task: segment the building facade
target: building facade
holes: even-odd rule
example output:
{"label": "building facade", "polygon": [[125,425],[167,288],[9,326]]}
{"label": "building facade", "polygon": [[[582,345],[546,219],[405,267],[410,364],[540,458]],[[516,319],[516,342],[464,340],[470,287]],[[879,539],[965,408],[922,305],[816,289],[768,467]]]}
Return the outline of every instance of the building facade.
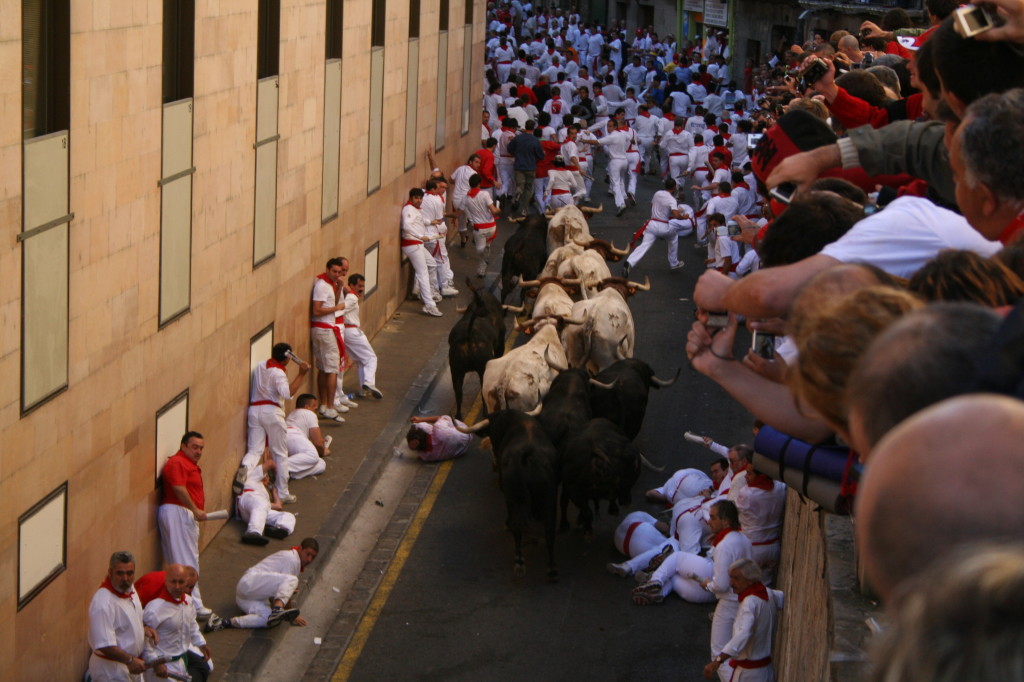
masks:
{"label": "building facade", "polygon": [[[449,170],[479,146],[485,2],[480,0],[0,0],[0,274],[0,432],[4,446],[0,454],[0,651],[9,679],[79,679],[87,664],[87,608],[113,550],[133,550],[139,574],[161,566],[156,520],[159,470],[187,427],[204,433],[207,511],[230,505],[230,481],[245,447],[245,420],[251,362],[265,360],[274,341],[288,341],[309,358],[309,296],[313,279],[329,257],[343,255],[368,278],[362,325],[376,331],[396,309],[407,293],[399,246],[398,213],[409,189],[427,177],[426,148]],[[200,544],[208,542],[224,522],[206,522]]]}

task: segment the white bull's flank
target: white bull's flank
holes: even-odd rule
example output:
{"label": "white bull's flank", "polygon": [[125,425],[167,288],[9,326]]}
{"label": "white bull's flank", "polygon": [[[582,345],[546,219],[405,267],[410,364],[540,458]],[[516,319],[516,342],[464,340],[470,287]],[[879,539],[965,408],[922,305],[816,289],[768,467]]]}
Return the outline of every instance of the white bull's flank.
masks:
{"label": "white bull's flank", "polygon": [[583,325],[567,327],[561,334],[569,365],[574,368],[585,368],[592,374],[596,374],[618,360],[632,357],[635,337],[634,322],[628,305],[619,292],[613,288],[607,288],[589,299],[577,302],[572,307],[572,318],[585,320]]}
{"label": "white bull's flank", "polygon": [[566,317],[571,317],[574,301],[559,283],[547,283],[542,286],[536,298],[532,315],[538,317],[549,315],[556,315]]}
{"label": "white bull's flank", "polygon": [[592,250],[587,250],[568,261],[572,269],[571,276],[581,281],[581,286],[587,290],[585,298],[596,295],[600,284],[606,279],[611,277],[610,269],[601,254]]}
{"label": "white bull's flank", "polygon": [[543,268],[539,276],[542,279],[548,277],[575,277],[570,265],[567,265],[571,259],[584,253],[584,249],[578,245],[572,244],[568,244],[559,247],[551,251]]}
{"label": "white bull's flank", "polygon": [[533,410],[540,403],[557,373],[545,359],[545,350],[556,364],[565,365],[567,360],[558,335],[556,321],[551,320],[539,323],[530,341],[487,363],[482,383],[482,390],[488,414],[503,409]]}

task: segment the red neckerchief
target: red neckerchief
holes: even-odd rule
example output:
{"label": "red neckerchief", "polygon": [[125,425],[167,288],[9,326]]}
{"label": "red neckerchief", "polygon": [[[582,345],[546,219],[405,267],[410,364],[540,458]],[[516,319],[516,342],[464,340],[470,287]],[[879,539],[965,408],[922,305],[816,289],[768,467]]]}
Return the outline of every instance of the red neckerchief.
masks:
{"label": "red neckerchief", "polygon": [[673,133],[677,134],[683,131],[683,127],[679,122],[675,122],[676,124],[673,129]]}
{"label": "red neckerchief", "polygon": [[662,117],[668,120],[673,121],[674,121],[675,117],[674,113],[670,112],[665,112]]}
{"label": "red neckerchief", "polygon": [[1015,217],[1015,218],[1000,235],[998,239],[1004,245],[1009,243],[1018,234],[1024,229],[1024,212],[1022,212]]}
{"label": "red neckerchief", "polygon": [[728,527],[718,532],[713,538],[712,541],[712,545],[716,546],[730,533],[735,531],[736,529]]}
{"label": "red neckerchief", "polygon": [[168,591],[165,584],[161,589],[161,591],[156,597],[171,603],[178,604],[183,604],[187,603],[187,599],[186,594],[183,593],[181,599],[175,599]]}
{"label": "red neckerchief", "polygon": [[710,126],[709,125],[707,129],[712,131],[716,133],[718,133],[718,127],[714,125]]}
{"label": "red neckerchief", "polygon": [[644,112],[640,111],[642,112],[638,112],[639,116],[646,118],[649,118],[650,116],[649,112]]}
{"label": "red neckerchief", "polygon": [[757,582],[746,588],[746,589],[739,593],[738,598],[741,603],[746,598],[752,596],[757,597],[765,601],[769,601],[766,587],[761,582]]}
{"label": "red neckerchief", "polygon": [[286,371],[286,364],[278,362],[272,358],[266,362],[267,368],[277,368]]}
{"label": "red neckerchief", "polygon": [[130,590],[127,594],[117,591],[114,587],[108,575],[101,584],[101,587],[106,589],[119,598],[124,599],[130,599],[135,594],[134,590]]}
{"label": "red neckerchief", "polygon": [[693,145],[697,147],[704,146],[706,145],[702,142],[695,142]]}
{"label": "red neckerchief", "polygon": [[747,479],[747,483],[749,486],[767,491],[771,491],[775,488],[772,479],[765,475],[760,473],[753,475],[748,470]]}
{"label": "red neckerchief", "polygon": [[[290,549],[295,551],[299,555],[302,549],[298,546],[292,546]],[[300,559],[300,573],[305,571],[303,570],[305,570],[301,563],[301,557]]]}
{"label": "red neckerchief", "polygon": [[748,183],[744,182],[739,182],[734,185],[734,188],[743,188],[749,190],[750,190],[750,187]]}
{"label": "red neckerchief", "polygon": [[475,187],[477,188],[472,188],[467,192],[467,196],[471,198],[473,198],[478,195],[480,191],[479,187]]}
{"label": "red neckerchief", "polygon": [[[332,281],[326,273],[321,273],[315,278],[326,282],[333,288],[337,287],[336,283]],[[405,204],[408,205],[410,204]]]}

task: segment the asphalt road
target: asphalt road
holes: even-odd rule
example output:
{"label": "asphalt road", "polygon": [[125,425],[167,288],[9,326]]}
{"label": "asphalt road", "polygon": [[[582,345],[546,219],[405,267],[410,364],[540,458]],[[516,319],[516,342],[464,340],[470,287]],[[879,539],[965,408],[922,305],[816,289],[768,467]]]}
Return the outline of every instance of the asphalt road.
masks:
{"label": "asphalt road", "polygon": [[[593,540],[587,543],[578,529],[558,536],[555,550],[561,578],[557,585],[546,582],[544,552],[539,522],[526,552],[527,575],[519,579],[512,571],[512,537],[503,530],[504,503],[487,454],[476,452],[455,461],[381,613],[362,626],[372,629],[349,680],[698,680],[707,658],[712,606],[687,604],[673,595],[660,606],[636,607],[629,598],[633,580],[616,577],[604,568],[608,562],[621,560],[610,539],[619,519],[603,513],[596,519]],[[634,490],[632,509],[660,510],[643,500],[643,490],[659,485],[675,468],[706,467],[712,458],[708,450],[683,440],[683,431],[692,430],[727,444],[750,441],[751,417],[714,384],[686,367],[684,337],[693,317],[692,288],[703,267],[704,250],[694,250],[692,236],[679,241],[685,268],[669,272],[663,242],[656,243],[630,279],[650,276],[653,288],[630,301],[637,329],[636,356],[649,362],[661,378],[683,368],[675,386],[652,392],[644,427],[637,441],[649,460],[666,468],[662,474],[645,469]],[[653,177],[640,178],[639,205],[616,219],[610,197],[605,196],[603,182],[595,185],[593,197],[611,209],[593,219],[591,231],[622,246],[649,215],[649,201],[658,184]],[[612,264],[612,274],[620,274],[622,266]]]}

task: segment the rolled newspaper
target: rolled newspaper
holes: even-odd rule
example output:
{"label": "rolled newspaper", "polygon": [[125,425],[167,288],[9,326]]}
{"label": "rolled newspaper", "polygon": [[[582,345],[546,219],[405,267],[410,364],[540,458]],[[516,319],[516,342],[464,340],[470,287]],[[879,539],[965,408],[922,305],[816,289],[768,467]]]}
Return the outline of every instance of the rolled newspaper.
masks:
{"label": "rolled newspaper", "polygon": [[225,520],[229,518],[229,512],[225,509],[208,512],[206,515],[206,520]]}
{"label": "rolled newspaper", "polygon": [[704,437],[700,435],[693,433],[687,430],[684,434],[684,438],[687,440],[695,443],[704,444]]}
{"label": "rolled newspaper", "polygon": [[328,450],[333,440],[333,436],[331,435],[327,435],[324,439],[324,448]]}
{"label": "rolled newspaper", "polygon": [[287,352],[287,356],[298,364],[302,364],[303,362],[295,353],[290,350],[288,351]]}

